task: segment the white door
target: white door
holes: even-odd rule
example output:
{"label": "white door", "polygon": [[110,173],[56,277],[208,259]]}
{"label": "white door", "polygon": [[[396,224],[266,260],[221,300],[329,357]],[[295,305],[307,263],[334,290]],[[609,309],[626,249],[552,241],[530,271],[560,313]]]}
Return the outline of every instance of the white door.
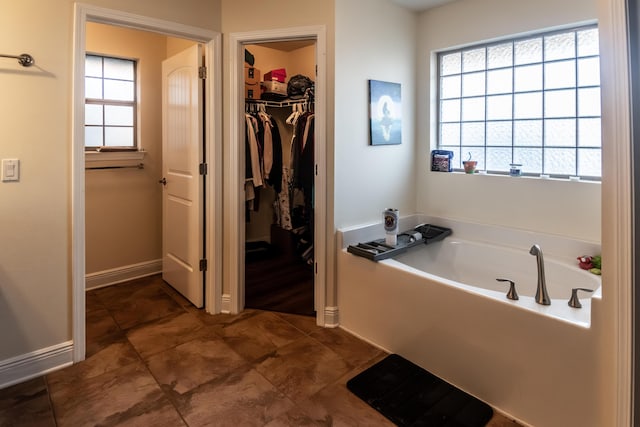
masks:
{"label": "white door", "polygon": [[201,47],[196,45],[164,61],[162,65],[163,85],[163,178],[160,182],[164,184],[163,197],[163,279],[199,308],[203,306],[204,283],[202,270],[204,232],[203,227],[203,180],[200,174],[200,166],[203,156],[202,81],[199,77],[199,68],[202,61]]}

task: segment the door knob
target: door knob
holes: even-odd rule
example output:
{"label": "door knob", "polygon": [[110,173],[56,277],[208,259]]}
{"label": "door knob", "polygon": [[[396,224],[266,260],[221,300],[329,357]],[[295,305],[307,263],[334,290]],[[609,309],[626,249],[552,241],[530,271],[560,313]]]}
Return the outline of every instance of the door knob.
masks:
{"label": "door knob", "polygon": [[166,186],[167,182],[166,178],[164,176],[162,179],[158,181],[158,182],[164,186]]}

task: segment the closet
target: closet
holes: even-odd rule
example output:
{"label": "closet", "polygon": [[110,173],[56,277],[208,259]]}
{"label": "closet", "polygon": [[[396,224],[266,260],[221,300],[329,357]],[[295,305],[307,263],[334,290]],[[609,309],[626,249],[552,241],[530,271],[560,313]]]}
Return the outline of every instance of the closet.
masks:
{"label": "closet", "polygon": [[314,114],[315,40],[297,40],[246,45],[245,86],[245,307],[314,316]]}

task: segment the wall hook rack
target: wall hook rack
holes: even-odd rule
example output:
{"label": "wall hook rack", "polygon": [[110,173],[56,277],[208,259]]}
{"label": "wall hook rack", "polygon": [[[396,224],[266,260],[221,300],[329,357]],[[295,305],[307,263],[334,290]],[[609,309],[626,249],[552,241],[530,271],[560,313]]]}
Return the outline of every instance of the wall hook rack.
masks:
{"label": "wall hook rack", "polygon": [[0,57],[17,59],[20,65],[24,67],[28,67],[34,64],[35,62],[34,58],[30,55],[25,53],[17,56],[16,55],[12,55],[0,54]]}

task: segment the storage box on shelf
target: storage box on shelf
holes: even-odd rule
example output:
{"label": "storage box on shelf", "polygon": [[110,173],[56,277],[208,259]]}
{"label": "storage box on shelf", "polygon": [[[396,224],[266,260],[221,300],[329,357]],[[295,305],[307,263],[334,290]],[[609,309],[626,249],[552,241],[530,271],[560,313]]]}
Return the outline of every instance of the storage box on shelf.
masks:
{"label": "storage box on shelf", "polygon": [[270,81],[274,81],[282,83],[285,83],[286,77],[286,71],[283,67],[279,69],[275,69],[268,72],[264,75],[264,81],[266,82]]}
{"label": "storage box on shelf", "polygon": [[245,98],[248,99],[254,99],[256,100],[261,98],[261,88],[259,83],[251,84],[249,84],[245,83]]}
{"label": "storage box on shelf", "polygon": [[245,84],[258,84],[261,80],[261,73],[259,69],[254,67],[250,67],[245,62],[244,72],[244,76]]}
{"label": "storage box on shelf", "polygon": [[276,81],[266,81],[266,80],[261,83],[263,92],[268,93],[272,93],[287,96],[287,84]]}

